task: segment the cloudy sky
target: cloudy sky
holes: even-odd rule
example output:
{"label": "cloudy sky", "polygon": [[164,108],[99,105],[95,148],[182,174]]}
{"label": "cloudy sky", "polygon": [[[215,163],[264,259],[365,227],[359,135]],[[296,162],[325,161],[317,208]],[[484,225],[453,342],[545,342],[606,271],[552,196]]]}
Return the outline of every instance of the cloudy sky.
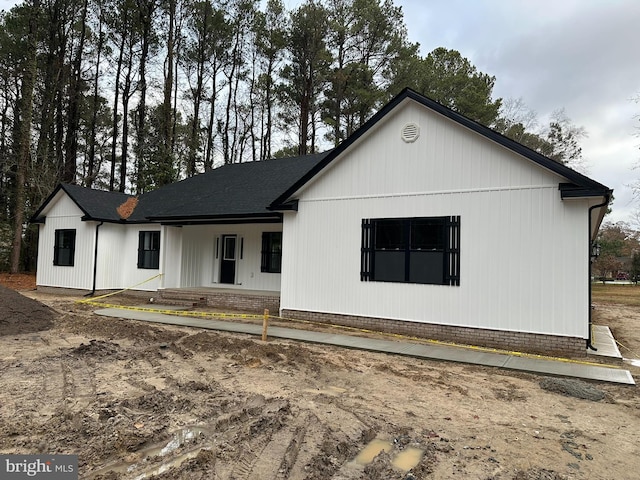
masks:
{"label": "cloudy sky", "polygon": [[634,165],[640,163],[640,102],[633,101],[640,96],[640,0],[395,0],[395,4],[402,6],[411,42],[420,42],[422,55],[440,46],[458,50],[480,70],[496,77],[495,97],[522,99],[542,120],[561,107],[576,126],[584,126],[589,136],[582,141],[583,154],[588,163],[588,175],[616,191],[611,220],[628,220],[631,214],[640,204],[634,202],[629,184],[640,177],[640,169],[634,170]]}
{"label": "cloudy sky", "polygon": [[[640,94],[640,0],[393,0],[396,5],[402,6],[410,40],[420,43],[423,55],[440,46],[458,50],[480,70],[496,77],[495,97],[522,99],[527,106],[536,112],[542,124],[553,111],[562,108],[573,123],[586,129],[588,137],[582,141],[583,154],[588,163],[588,175],[615,190],[615,201],[611,220],[627,220],[640,203],[634,202],[629,184],[640,177],[640,169],[634,170],[634,165],[640,163],[640,102],[634,101]],[[9,9],[16,0],[0,0],[0,9]],[[283,0],[289,10],[299,4],[301,0]]]}

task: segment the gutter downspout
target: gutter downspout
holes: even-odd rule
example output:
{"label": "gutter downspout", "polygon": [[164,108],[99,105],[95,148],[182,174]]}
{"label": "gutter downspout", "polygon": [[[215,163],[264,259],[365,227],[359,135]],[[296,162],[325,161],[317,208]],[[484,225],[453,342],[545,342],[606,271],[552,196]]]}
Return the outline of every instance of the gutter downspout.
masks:
{"label": "gutter downspout", "polygon": [[608,205],[611,197],[611,192],[609,192],[604,195],[605,200],[603,203],[595,205],[589,208],[588,217],[588,225],[589,253],[588,258],[589,266],[588,270],[589,274],[588,283],[588,331],[587,348],[597,352],[597,348],[593,346],[592,341],[592,287],[591,283],[592,263],[591,251],[592,243],[591,234],[592,216],[591,214],[594,209]]}
{"label": "gutter downspout", "polygon": [[105,223],[102,221],[96,225],[95,238],[94,261],[93,276],[93,280],[92,291],[84,296],[94,296],[96,289],[97,267],[98,248],[99,228]]}

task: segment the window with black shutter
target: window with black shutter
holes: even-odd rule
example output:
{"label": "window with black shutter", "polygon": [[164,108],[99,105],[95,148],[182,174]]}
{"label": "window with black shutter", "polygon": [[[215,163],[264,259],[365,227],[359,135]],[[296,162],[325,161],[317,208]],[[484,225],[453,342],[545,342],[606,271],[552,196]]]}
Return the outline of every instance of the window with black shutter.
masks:
{"label": "window with black shutter", "polygon": [[144,269],[159,269],[160,236],[160,231],[140,231],[139,234],[138,261],[137,268]]}
{"label": "window with black shutter", "polygon": [[282,247],[282,232],[262,232],[262,239],[261,264],[261,272],[274,273],[281,273]]}
{"label": "window with black shutter", "polygon": [[74,266],[76,231],[75,229],[61,229],[59,230],[55,230],[54,249],[54,255],[53,264],[57,266]]}
{"label": "window with black shutter", "polygon": [[460,286],[460,216],[445,217],[396,218],[378,219],[363,219],[362,224],[361,255],[361,281],[372,281],[448,285]]}

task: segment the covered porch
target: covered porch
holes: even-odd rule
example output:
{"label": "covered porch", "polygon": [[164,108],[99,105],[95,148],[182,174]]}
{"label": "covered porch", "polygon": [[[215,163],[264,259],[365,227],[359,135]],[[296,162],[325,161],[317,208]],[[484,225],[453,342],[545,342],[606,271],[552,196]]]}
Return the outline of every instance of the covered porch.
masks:
{"label": "covered porch", "polygon": [[[255,298],[256,307],[265,304],[264,297],[277,298],[279,303],[281,281],[282,223],[261,221],[254,223],[246,219],[244,223],[229,223],[194,225],[163,225],[161,264],[163,276],[159,289],[164,291],[162,299],[172,300],[167,295],[190,302],[203,303],[209,298],[226,306],[238,303],[247,303],[247,298]],[[272,309],[274,302],[270,300],[268,308]]]}

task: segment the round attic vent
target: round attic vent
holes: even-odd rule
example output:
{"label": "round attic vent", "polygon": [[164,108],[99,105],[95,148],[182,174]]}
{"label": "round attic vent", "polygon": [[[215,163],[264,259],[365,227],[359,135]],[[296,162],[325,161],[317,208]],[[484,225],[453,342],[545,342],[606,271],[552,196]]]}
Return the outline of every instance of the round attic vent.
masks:
{"label": "round attic vent", "polygon": [[416,141],[420,134],[420,130],[419,126],[415,123],[408,123],[402,128],[401,133],[401,137],[404,142],[408,143],[412,143]]}

